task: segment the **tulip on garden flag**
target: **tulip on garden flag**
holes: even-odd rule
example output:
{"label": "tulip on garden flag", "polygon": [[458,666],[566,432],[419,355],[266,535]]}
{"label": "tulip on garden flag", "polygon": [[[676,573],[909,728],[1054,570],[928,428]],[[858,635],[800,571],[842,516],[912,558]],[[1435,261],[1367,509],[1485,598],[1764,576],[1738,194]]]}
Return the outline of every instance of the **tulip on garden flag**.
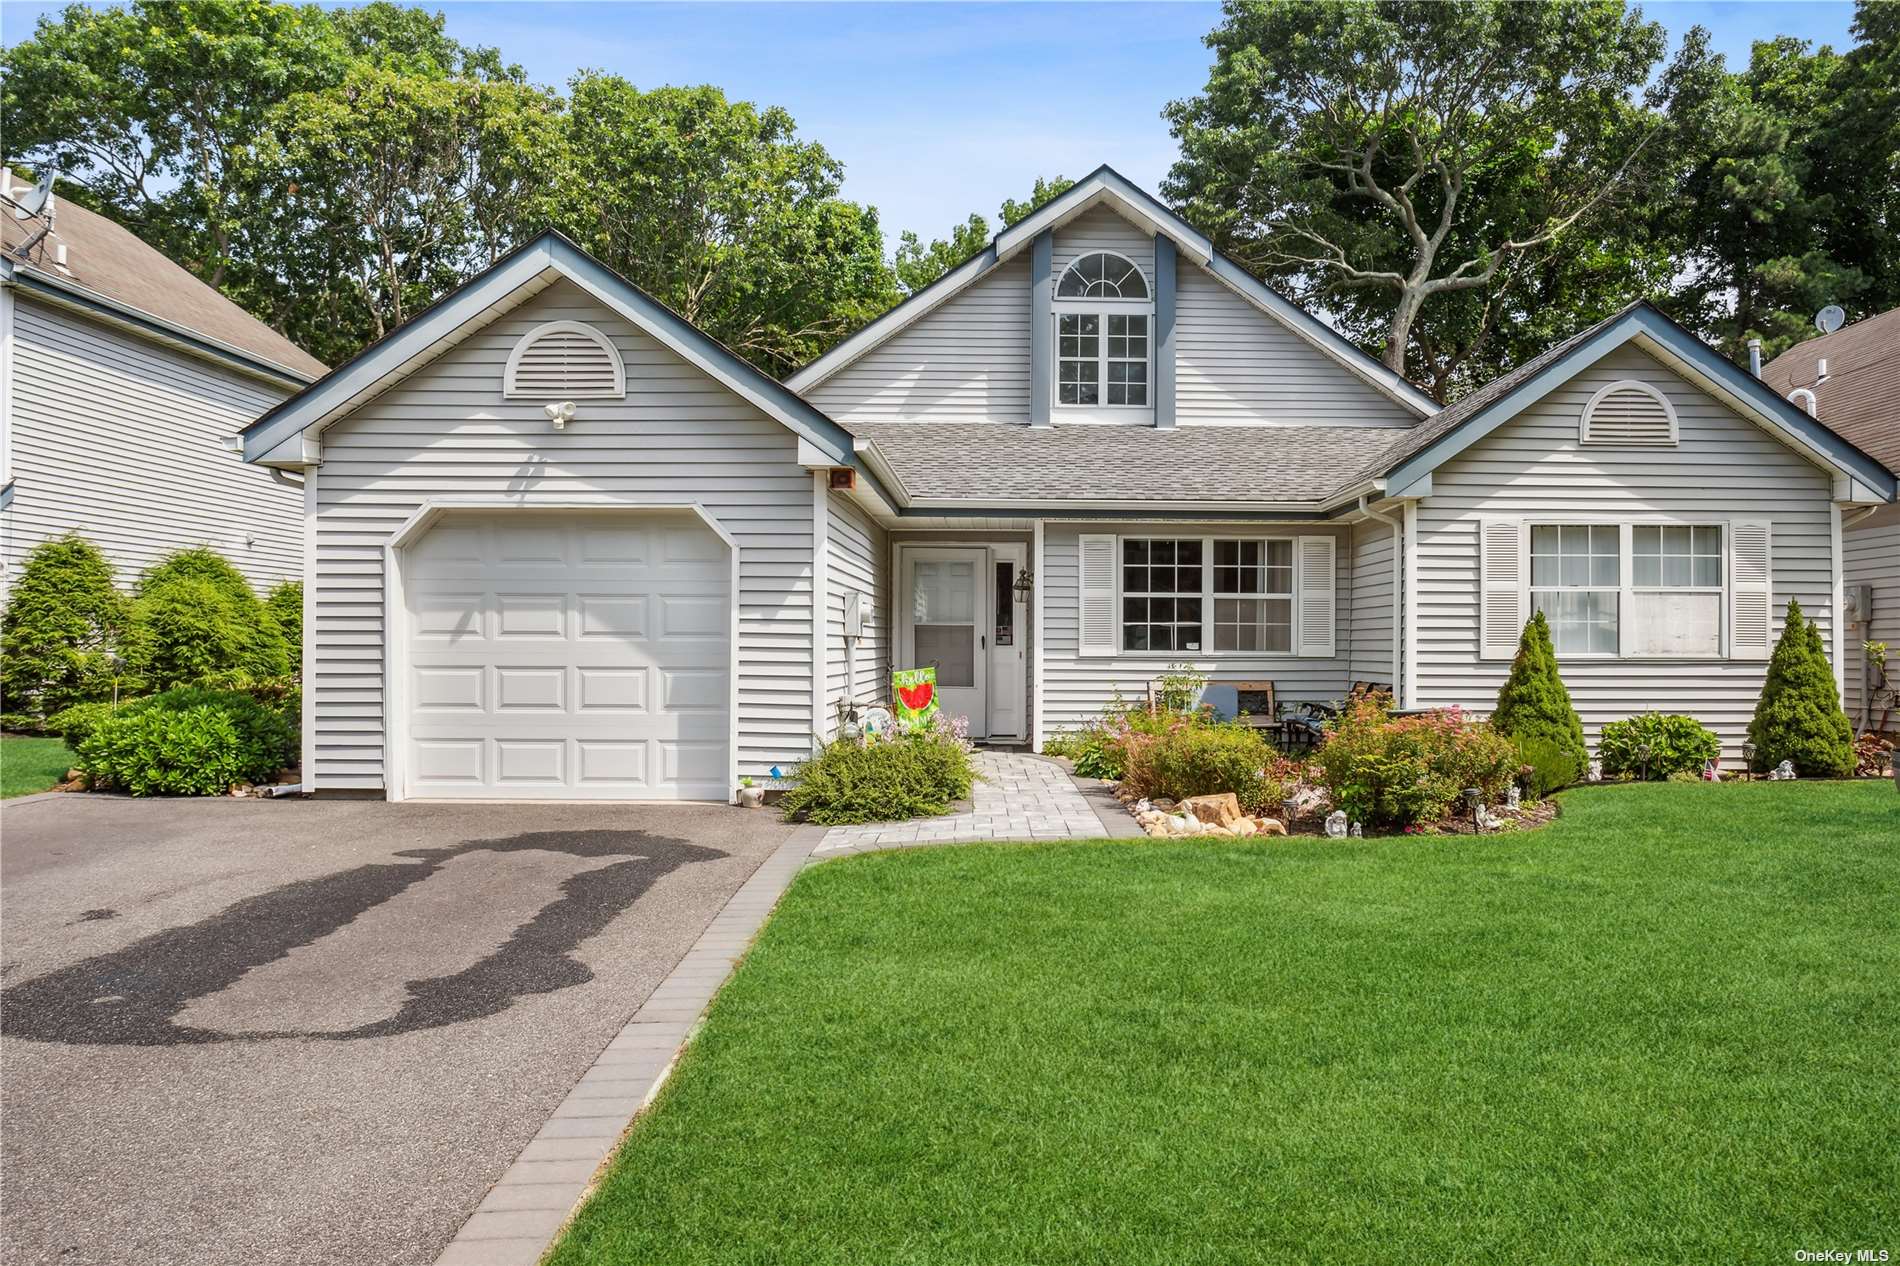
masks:
{"label": "tulip on garden flag", "polygon": [[936,668],[928,667],[919,669],[899,670],[893,673],[893,692],[897,719],[904,730],[911,731],[928,724],[939,708],[936,693]]}

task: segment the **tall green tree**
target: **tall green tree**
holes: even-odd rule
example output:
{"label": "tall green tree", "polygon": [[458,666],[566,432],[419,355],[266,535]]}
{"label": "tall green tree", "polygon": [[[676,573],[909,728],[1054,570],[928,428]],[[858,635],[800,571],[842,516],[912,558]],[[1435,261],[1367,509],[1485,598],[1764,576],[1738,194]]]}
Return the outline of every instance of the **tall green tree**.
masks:
{"label": "tall green tree", "polygon": [[[1473,0],[1431,4],[1337,0],[1227,0],[1222,23],[1207,39],[1216,57],[1204,92],[1166,110],[1182,151],[1164,190],[1220,246],[1337,318],[1348,334],[1379,350],[1386,365],[1448,395],[1474,343],[1510,338],[1522,317],[1558,299],[1594,314],[1665,273],[1632,223],[1666,165],[1670,129],[1657,101],[1636,100],[1664,57],[1664,32],[1618,0],[1556,0],[1542,5]],[[1607,270],[1567,266],[1562,253],[1594,240],[1629,245],[1638,258],[1625,260],[1619,247]],[[1518,360],[1525,349],[1510,344],[1497,359]]]}
{"label": "tall green tree", "polygon": [[619,76],[584,72],[572,82],[557,223],[591,252],[744,356],[771,371],[784,372],[810,359],[896,301],[896,288],[885,260],[876,212],[839,197],[843,168],[819,143],[801,138],[788,111],[731,101],[715,87],[639,89]]}
{"label": "tall green tree", "polygon": [[[964,223],[953,227],[948,238],[934,239],[926,246],[914,231],[903,231],[896,251],[894,269],[898,286],[908,295],[925,287],[984,248],[991,238],[990,224],[981,214],[972,212]],[[1076,182],[1057,175],[1053,180],[1037,177],[1028,200],[1005,199],[998,213],[1004,229],[1013,226],[1044,204],[1070,189]]]}

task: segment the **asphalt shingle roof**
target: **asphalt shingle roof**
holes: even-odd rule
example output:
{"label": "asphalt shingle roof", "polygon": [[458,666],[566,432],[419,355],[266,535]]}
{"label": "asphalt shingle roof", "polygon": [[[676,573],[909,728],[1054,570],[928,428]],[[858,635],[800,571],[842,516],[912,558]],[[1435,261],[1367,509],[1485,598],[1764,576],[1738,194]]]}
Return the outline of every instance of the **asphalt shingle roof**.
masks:
{"label": "asphalt shingle roof", "polygon": [[1014,423],[850,423],[847,429],[875,444],[912,497],[924,499],[1016,498],[1031,501],[1150,501],[1225,500],[1241,503],[1303,505],[1321,500],[1351,484],[1370,459],[1410,434],[1407,428],[1352,426],[1204,426],[1160,431],[1147,426],[1070,424],[1041,429]]}
{"label": "asphalt shingle roof", "polygon": [[[1900,307],[1794,346],[1767,364],[1762,371],[1762,381],[1783,397],[1798,387],[1814,392],[1818,420],[1900,475]],[[1828,359],[1829,377],[1817,383],[1819,360]]]}

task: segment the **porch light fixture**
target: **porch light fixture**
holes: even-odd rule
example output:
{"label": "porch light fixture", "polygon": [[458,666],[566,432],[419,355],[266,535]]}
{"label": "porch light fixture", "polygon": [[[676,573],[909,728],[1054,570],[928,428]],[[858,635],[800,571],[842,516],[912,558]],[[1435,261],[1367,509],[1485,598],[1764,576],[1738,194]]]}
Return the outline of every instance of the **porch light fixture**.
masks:
{"label": "porch light fixture", "polygon": [[1033,590],[1033,574],[1027,570],[1020,570],[1011,588],[1019,601],[1027,601]]}

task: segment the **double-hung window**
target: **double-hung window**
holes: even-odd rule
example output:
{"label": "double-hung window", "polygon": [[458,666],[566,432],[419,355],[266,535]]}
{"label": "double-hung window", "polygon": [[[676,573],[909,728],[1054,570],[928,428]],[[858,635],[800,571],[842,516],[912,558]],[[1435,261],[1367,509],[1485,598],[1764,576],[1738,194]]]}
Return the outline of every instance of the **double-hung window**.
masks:
{"label": "double-hung window", "polygon": [[1631,527],[1631,654],[1641,656],[1718,657],[1722,652],[1725,546],[1723,529],[1716,525],[1637,525]]}
{"label": "double-hung window", "polygon": [[1124,538],[1121,542],[1121,643],[1123,651],[1202,652],[1208,648],[1208,626],[1211,616],[1213,652],[1291,653],[1294,648],[1294,542],[1290,539],[1168,538]]}
{"label": "double-hung window", "polygon": [[1553,643],[1558,654],[1614,656],[1619,653],[1620,529],[1614,524],[1570,525],[1534,525],[1530,528],[1530,591],[1533,610],[1543,612],[1550,626]]}
{"label": "double-hung window", "polygon": [[1151,406],[1149,375],[1153,302],[1144,276],[1132,262],[1108,252],[1094,252],[1078,259],[1066,269],[1056,289],[1056,404],[1063,407],[1127,409]]}
{"label": "double-hung window", "polygon": [[1290,539],[1258,540],[1218,540],[1213,541],[1214,649],[1218,651],[1254,651],[1287,653],[1292,651],[1294,582],[1293,543]]}
{"label": "double-hung window", "polygon": [[1203,641],[1203,608],[1204,566],[1202,539],[1130,539],[1122,541],[1122,613],[1123,649],[1130,651],[1201,651]]}

